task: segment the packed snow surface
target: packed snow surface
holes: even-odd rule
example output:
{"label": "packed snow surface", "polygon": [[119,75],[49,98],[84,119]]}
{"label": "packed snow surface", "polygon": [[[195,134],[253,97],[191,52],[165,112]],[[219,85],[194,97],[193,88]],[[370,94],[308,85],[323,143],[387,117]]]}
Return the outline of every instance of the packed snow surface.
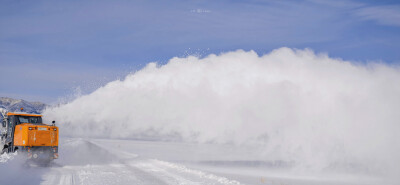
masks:
{"label": "packed snow surface", "polygon": [[78,184],[85,185],[109,185],[113,184],[120,185],[129,185],[133,184],[142,185],[238,185],[246,184],[279,185],[344,185],[357,184],[362,185],[395,184],[395,182],[383,179],[361,175],[351,176],[341,174],[333,175],[321,174],[303,174],[288,170],[279,164],[272,165],[261,161],[254,160],[255,156],[242,154],[258,152],[256,148],[248,148],[244,149],[231,145],[207,144],[189,144],[169,142],[99,139],[62,138],[60,145],[60,158],[56,160],[49,166],[43,166],[27,165],[20,155],[16,155],[12,158],[8,157],[0,163],[1,179],[1,184],[19,184],[66,185]]}

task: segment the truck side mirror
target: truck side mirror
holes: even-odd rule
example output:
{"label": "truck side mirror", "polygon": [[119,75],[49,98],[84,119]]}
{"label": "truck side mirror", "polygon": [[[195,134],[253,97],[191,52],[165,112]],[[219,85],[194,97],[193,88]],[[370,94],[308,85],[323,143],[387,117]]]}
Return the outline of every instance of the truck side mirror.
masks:
{"label": "truck side mirror", "polygon": [[54,127],[55,125],[55,121],[53,119],[52,124]]}

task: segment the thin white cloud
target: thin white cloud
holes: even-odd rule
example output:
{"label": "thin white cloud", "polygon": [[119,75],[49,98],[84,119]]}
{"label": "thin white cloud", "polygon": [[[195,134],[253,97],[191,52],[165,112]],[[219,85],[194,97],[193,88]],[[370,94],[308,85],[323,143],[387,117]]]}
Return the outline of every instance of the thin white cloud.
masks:
{"label": "thin white cloud", "polygon": [[198,8],[199,9],[193,9],[189,11],[192,13],[211,13],[211,10],[206,9],[202,9]]}
{"label": "thin white cloud", "polygon": [[310,2],[321,5],[333,7],[340,8],[353,8],[357,7],[364,6],[364,4],[350,0],[331,1],[323,0],[307,0]]}
{"label": "thin white cloud", "polygon": [[396,5],[387,5],[385,6],[367,7],[357,10],[355,14],[365,20],[368,20],[375,21],[380,24],[385,25],[396,26],[400,26],[400,6]]}

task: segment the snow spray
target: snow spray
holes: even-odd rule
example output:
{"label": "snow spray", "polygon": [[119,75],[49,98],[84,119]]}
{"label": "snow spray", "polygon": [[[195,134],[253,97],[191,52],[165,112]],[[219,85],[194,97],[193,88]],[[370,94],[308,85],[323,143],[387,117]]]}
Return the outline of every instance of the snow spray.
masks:
{"label": "snow spray", "polygon": [[68,103],[48,109],[43,113],[48,120],[58,120],[64,135],[73,136],[167,140],[177,140],[185,142],[214,143],[227,143],[237,145],[250,145],[262,147],[266,159],[290,161],[302,167],[322,170],[342,165],[359,166],[365,169],[378,171],[382,173],[399,173],[400,155],[400,73],[399,67],[375,62],[365,63],[357,63],[329,57],[325,54],[316,54],[310,49],[299,50],[286,48],[280,48],[261,56],[253,51],[238,50],[217,55],[213,54],[201,58],[192,56],[171,59],[164,65],[150,63],[142,69],[126,76],[125,79],[113,81],[87,95],[83,95]]}

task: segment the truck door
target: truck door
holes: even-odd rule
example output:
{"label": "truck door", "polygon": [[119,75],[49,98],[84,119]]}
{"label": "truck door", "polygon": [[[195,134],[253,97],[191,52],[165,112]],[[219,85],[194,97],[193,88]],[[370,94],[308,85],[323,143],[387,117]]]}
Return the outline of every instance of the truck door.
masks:
{"label": "truck door", "polygon": [[10,143],[13,142],[14,129],[15,125],[15,116],[9,116],[7,128],[6,139],[6,143]]}
{"label": "truck door", "polygon": [[3,118],[1,128],[1,134],[0,132],[1,137],[1,141],[3,141],[5,139],[7,131],[7,124],[8,124],[5,118]]}

